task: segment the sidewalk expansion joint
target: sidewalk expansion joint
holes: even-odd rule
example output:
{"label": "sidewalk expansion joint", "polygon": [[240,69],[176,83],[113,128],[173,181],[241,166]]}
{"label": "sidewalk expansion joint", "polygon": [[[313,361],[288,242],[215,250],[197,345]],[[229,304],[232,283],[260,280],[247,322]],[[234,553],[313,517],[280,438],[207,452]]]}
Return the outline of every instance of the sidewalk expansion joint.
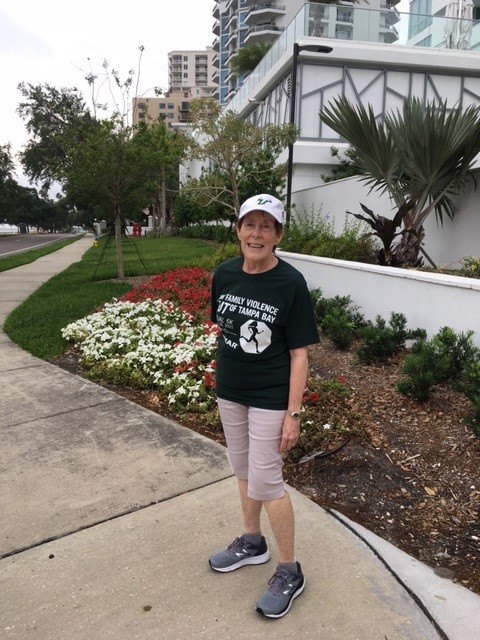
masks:
{"label": "sidewalk expansion joint", "polygon": [[78,407],[41,416],[37,416],[37,417],[30,420],[25,420],[17,423],[13,423],[9,424],[4,427],[6,429],[30,424],[36,422],[59,416],[66,415],[87,409],[106,405],[110,403],[116,403],[121,401],[124,399],[120,396],[117,398],[106,398],[105,401],[98,401],[92,404],[88,404]]}
{"label": "sidewalk expansion joint", "polygon": [[370,543],[356,530],[346,522],[337,516],[335,512],[329,509],[325,509],[329,514],[350,531],[366,545],[381,562],[395,579],[414,601],[434,627],[440,636],[442,640],[450,640],[445,632],[430,612],[426,605],[422,601],[408,586],[393,569],[374,546]]}
{"label": "sidewalk expansion joint", "polygon": [[13,557],[50,543],[67,538],[76,534],[96,527],[121,518],[150,508],[177,498],[184,495],[209,487],[229,479],[233,474],[188,490],[179,492],[169,497],[130,509],[101,520],[99,520],[56,536],[51,536],[28,546],[22,547],[0,555],[0,561],[8,558]]}

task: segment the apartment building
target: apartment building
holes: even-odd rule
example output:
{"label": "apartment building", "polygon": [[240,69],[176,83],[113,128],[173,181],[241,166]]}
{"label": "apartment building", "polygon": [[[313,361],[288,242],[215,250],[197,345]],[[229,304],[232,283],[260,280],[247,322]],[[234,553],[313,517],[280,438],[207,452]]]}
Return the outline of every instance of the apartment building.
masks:
{"label": "apartment building", "polygon": [[426,47],[468,50],[480,50],[480,0],[410,0],[409,44]]}
{"label": "apartment building", "polygon": [[214,79],[214,75],[216,70],[213,64],[215,55],[215,52],[212,47],[206,47],[206,50],[184,50],[172,51],[168,53],[169,87],[170,92],[192,90],[198,95],[211,95],[217,90],[217,85]]}
{"label": "apartment building", "polygon": [[[214,77],[218,85],[218,98],[221,104],[227,104],[234,96],[245,80],[242,76],[238,77],[230,70],[230,58],[243,47],[260,42],[272,44],[293,20],[305,3],[305,0],[220,0],[215,3],[213,11],[214,22],[213,31],[215,37],[213,48],[217,54],[214,63],[218,69]],[[372,25],[365,25],[360,18],[368,14],[354,13],[353,2],[345,1],[338,5],[325,5],[314,0],[310,4],[318,4],[310,34],[316,36],[350,40],[363,39],[361,33],[367,26],[370,30]],[[400,20],[396,6],[400,0],[360,0],[354,6],[380,10],[378,14],[378,42],[395,43],[399,36],[394,26]]]}
{"label": "apartment building", "polygon": [[167,92],[163,97],[133,98],[132,103],[132,122],[134,126],[141,122],[153,123],[163,120],[170,127],[173,125],[187,122],[190,101],[193,97],[197,97],[189,89],[184,91],[177,91]]}
{"label": "apartment building", "polygon": [[164,120],[168,126],[180,125],[187,122],[190,100],[201,97],[210,97],[217,94],[217,86],[213,78],[215,70],[213,63],[215,53],[212,47],[208,47],[204,50],[181,50],[169,52],[168,57],[169,79],[169,91],[160,97],[134,98],[132,104],[133,114],[132,121],[135,126],[139,121],[153,122]]}

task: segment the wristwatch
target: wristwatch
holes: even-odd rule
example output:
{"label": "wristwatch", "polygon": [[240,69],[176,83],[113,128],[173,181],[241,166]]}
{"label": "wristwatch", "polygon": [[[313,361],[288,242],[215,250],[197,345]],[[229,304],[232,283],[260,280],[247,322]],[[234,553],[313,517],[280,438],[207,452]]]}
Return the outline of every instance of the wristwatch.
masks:
{"label": "wristwatch", "polygon": [[300,420],[300,412],[296,411],[289,411],[288,413],[291,418],[295,420]]}

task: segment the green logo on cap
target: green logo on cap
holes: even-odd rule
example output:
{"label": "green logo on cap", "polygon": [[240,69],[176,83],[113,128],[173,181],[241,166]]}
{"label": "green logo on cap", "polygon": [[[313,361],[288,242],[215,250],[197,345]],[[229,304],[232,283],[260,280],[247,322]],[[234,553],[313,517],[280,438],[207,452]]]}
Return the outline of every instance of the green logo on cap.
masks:
{"label": "green logo on cap", "polygon": [[264,199],[260,197],[261,198],[258,198],[257,204],[262,205],[266,204],[267,203],[272,203],[272,200],[270,199]]}

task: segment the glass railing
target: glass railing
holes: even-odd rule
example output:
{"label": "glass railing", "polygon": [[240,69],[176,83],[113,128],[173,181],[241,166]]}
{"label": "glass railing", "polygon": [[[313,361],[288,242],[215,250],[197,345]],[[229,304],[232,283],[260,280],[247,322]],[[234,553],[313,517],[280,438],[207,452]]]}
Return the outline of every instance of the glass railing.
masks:
{"label": "glass railing", "polygon": [[[306,3],[274,43],[256,68],[249,76],[233,98],[225,107],[230,110],[238,111],[240,106],[253,94],[256,87],[283,55],[287,51],[293,51],[293,44],[303,36],[310,36],[331,39],[339,39],[338,22],[342,22],[341,39],[353,40],[359,42],[370,42],[442,49],[462,49],[480,53],[480,21],[462,20],[452,18],[411,14],[386,9],[376,10],[357,7],[350,8],[348,13],[351,18],[351,24],[345,25],[345,6]],[[386,20],[386,13],[390,14],[391,21]]]}

